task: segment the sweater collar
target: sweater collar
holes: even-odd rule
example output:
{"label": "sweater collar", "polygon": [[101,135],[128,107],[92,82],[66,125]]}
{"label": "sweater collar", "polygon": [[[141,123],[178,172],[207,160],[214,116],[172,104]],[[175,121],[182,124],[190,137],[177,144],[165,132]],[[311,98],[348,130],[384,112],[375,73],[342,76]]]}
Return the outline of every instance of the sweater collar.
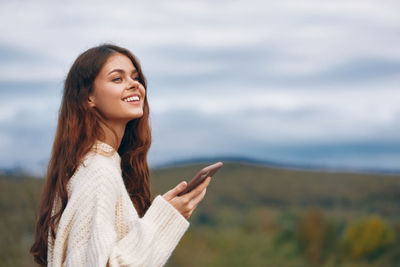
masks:
{"label": "sweater collar", "polygon": [[120,169],[120,167],[121,159],[119,153],[110,145],[106,143],[99,140],[96,140],[96,141],[93,146],[93,150],[97,153],[101,154],[102,155],[110,157],[110,158],[116,166]]}

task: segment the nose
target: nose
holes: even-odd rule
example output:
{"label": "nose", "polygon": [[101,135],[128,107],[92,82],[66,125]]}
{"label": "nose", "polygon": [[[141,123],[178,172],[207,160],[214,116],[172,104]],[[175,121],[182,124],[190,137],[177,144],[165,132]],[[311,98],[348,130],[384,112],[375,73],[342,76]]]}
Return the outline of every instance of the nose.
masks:
{"label": "nose", "polygon": [[130,77],[129,88],[130,89],[138,89],[139,87],[139,83],[138,81],[131,78]]}

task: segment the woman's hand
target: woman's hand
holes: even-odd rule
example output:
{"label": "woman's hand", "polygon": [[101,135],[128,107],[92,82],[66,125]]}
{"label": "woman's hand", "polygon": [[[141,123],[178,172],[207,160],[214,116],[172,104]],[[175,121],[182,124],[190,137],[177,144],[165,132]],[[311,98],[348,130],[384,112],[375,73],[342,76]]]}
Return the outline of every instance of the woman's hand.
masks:
{"label": "woman's hand", "polygon": [[176,196],[181,192],[187,187],[187,183],[185,181],[180,183],[174,188],[170,190],[163,195],[164,199],[166,200],[173,206],[187,219],[191,216],[192,213],[197,206],[200,201],[205,197],[206,189],[210,182],[211,177],[207,177],[204,181],[191,191],[181,196]]}

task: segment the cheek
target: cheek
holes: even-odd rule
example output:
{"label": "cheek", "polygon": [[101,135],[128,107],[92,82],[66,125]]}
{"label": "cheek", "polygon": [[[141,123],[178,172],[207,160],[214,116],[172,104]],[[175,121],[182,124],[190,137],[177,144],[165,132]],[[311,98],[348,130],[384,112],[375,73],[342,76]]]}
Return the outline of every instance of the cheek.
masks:
{"label": "cheek", "polygon": [[109,94],[103,94],[98,100],[99,105],[103,106],[101,107],[114,106],[119,105],[121,102],[120,96],[119,95]]}
{"label": "cheek", "polygon": [[121,109],[122,104],[124,104],[121,99],[121,95],[120,95],[118,90],[111,90],[113,88],[108,88],[109,90],[105,90],[101,92],[99,92],[98,96],[97,94],[96,105],[100,112],[107,116]]}

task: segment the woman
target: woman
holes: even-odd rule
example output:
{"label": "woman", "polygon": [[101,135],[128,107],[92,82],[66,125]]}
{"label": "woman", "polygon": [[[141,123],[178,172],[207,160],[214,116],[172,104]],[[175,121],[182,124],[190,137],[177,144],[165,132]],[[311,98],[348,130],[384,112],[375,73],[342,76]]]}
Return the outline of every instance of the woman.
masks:
{"label": "woman", "polygon": [[59,115],[57,130],[40,202],[35,234],[35,241],[30,251],[38,264],[52,266],[160,266],[164,265],[189,226],[188,218],[204,196],[211,177],[207,178],[202,184],[188,194],[177,196],[188,184],[184,181],[163,195],[157,195],[151,203],[149,168],[146,159],[151,142],[146,81],[137,58],[126,49],[110,44],[105,44],[87,50],[78,57],[72,66],[65,81],[63,97]]}

